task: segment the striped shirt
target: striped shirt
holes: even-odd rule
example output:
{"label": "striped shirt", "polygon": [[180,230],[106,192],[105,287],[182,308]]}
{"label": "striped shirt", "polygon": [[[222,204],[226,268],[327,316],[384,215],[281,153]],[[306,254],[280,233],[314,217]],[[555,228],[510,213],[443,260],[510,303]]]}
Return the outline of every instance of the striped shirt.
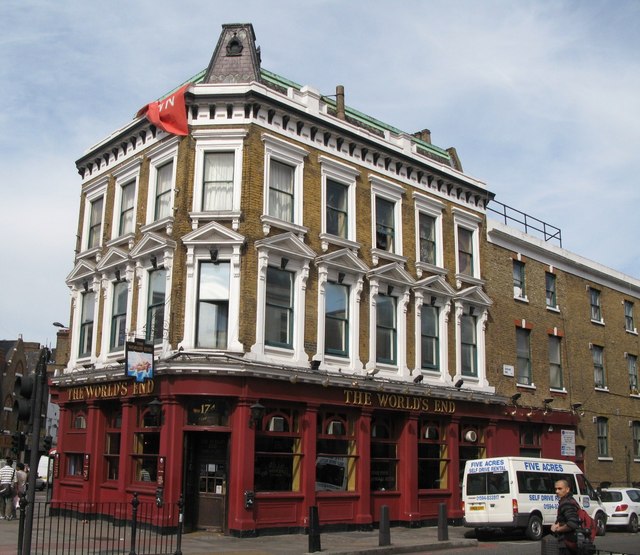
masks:
{"label": "striped shirt", "polygon": [[0,483],[10,483],[15,480],[15,470],[12,466],[6,465],[0,469]]}

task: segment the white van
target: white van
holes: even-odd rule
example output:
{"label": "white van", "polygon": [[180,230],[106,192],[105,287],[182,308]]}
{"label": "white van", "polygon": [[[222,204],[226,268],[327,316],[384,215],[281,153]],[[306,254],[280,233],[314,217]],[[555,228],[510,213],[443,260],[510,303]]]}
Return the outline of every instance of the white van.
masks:
{"label": "white van", "polygon": [[541,540],[544,527],[554,523],[557,515],[558,501],[554,487],[555,480],[565,479],[569,482],[574,497],[598,524],[598,535],[604,535],[606,528],[606,512],[596,492],[575,463],[569,461],[520,457],[502,457],[466,461],[462,487],[464,526],[476,528],[478,536],[495,529],[523,529],[530,540]]}

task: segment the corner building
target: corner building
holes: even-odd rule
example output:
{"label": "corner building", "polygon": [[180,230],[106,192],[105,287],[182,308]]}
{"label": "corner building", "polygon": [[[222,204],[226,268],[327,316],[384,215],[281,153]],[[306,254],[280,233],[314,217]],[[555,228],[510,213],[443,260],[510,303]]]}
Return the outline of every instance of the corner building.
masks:
{"label": "corner building", "polygon": [[[487,368],[486,333],[492,299],[488,294],[482,270],[486,247],[486,204],[494,197],[484,184],[464,173],[455,150],[433,146],[428,130],[410,135],[345,106],[342,87],[333,98],[263,70],[252,25],[225,25],[208,68],[193,78],[185,96],[188,136],[170,135],[144,118],[135,119],[89,150],[77,163],[82,187],[75,265],[67,280],[72,295],[70,360],[51,382],[60,411],[59,452],[55,467],[55,500],[127,501],[134,491],[151,502],[160,487],[166,504],[186,496],[186,529],[210,528],[237,535],[304,530],[310,506],[317,506],[323,527],[367,528],[379,519],[381,505],[389,505],[391,522],[414,526],[436,521],[440,503],[446,503],[450,519],[460,519],[460,477],[466,459],[520,453],[519,424],[506,410],[512,399],[497,392]],[[155,376],[141,384],[125,376],[124,343],[138,338],[155,346]],[[540,456],[560,457],[560,429],[575,429],[575,414],[557,411],[546,417],[555,429],[541,437]]]}

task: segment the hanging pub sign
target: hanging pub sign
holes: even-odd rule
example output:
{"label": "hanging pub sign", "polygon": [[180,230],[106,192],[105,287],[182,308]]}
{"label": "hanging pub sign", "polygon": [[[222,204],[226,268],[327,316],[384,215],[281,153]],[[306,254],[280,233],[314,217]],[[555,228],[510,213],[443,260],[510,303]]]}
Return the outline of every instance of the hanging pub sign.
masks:
{"label": "hanging pub sign", "polygon": [[148,344],[142,339],[137,339],[133,342],[125,342],[125,358],[126,362],[127,376],[134,377],[136,382],[143,382],[153,378],[154,374],[154,348],[153,344]]}

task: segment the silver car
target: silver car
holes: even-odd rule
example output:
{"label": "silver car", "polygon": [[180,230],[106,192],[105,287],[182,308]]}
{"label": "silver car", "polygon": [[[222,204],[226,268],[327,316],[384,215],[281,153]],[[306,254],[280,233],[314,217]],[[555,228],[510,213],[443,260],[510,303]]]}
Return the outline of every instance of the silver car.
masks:
{"label": "silver car", "polygon": [[607,488],[600,491],[601,500],[608,515],[607,526],[616,527],[625,527],[630,532],[634,533],[638,532],[640,512],[640,489],[634,488]]}

